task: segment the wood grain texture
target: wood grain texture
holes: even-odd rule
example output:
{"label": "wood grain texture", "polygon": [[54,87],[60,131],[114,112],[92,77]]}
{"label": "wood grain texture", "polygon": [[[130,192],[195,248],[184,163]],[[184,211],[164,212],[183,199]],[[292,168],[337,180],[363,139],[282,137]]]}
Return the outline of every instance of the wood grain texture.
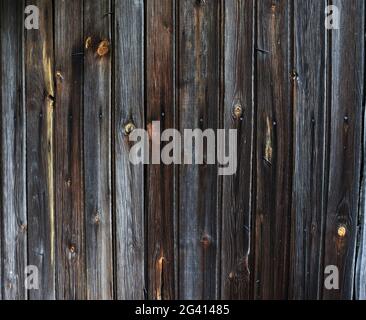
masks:
{"label": "wood grain texture", "polygon": [[[223,1],[224,35],[224,55],[223,59],[224,81],[224,97],[223,124],[225,129],[237,129],[238,139],[237,172],[232,176],[223,176],[221,231],[221,299],[248,299],[250,295],[250,276],[252,268],[250,257],[250,246],[252,206],[252,171],[254,112],[253,80],[254,70],[254,16],[255,6],[254,1],[240,0]],[[241,109],[242,114],[237,111]]]}
{"label": "wood grain texture", "polygon": [[[360,194],[359,215],[359,227],[358,232],[359,232],[357,256],[356,264],[355,285],[355,298],[359,300],[366,300],[366,218],[366,199],[365,195],[366,189],[366,163],[365,154],[366,129],[364,124],[363,142],[362,167],[362,181]],[[364,115],[364,123],[365,125],[365,113]],[[365,105],[362,107],[365,108]]]}
{"label": "wood grain texture", "polygon": [[[350,1],[344,0],[336,0],[332,2],[342,11],[339,31],[332,33],[331,48],[331,76],[332,82],[330,83],[331,115],[329,150],[329,186],[327,192],[327,211],[325,233],[324,265],[334,265],[339,268],[340,290],[323,290],[323,299],[353,299],[353,293],[355,262],[355,256],[358,216],[358,193],[360,189],[363,108],[364,72],[364,40],[365,2],[361,0]],[[339,237],[338,230],[341,226],[347,230],[344,237]]]}
{"label": "wood grain texture", "polygon": [[22,15],[24,8],[24,2],[7,0],[0,3],[0,78],[1,86],[0,97],[1,119],[1,165],[1,214],[0,231],[1,252],[0,269],[1,275],[0,279],[2,298],[8,300],[22,300],[27,298],[27,293],[24,287],[24,273],[27,262],[27,236],[26,187],[25,132],[26,128],[24,98],[23,71],[23,26]]}
{"label": "wood grain texture", "polygon": [[[174,299],[176,291],[175,266],[175,254],[174,250],[176,237],[175,231],[176,211],[174,204],[174,166],[159,165],[153,163],[147,169],[147,189],[148,195],[147,204],[148,242],[147,260],[148,274],[148,297],[152,299],[165,300]],[[146,59],[146,104],[147,129],[152,128],[153,121],[160,121],[160,130],[175,128],[174,87],[174,30],[174,1],[168,0],[153,0],[146,2],[146,50],[147,54]]]}
{"label": "wood grain texture", "polygon": [[111,111],[112,94],[111,90],[112,72],[111,62],[112,58],[111,19],[111,6],[109,0],[96,1],[84,0],[84,110],[83,114],[84,128],[84,164],[85,201],[86,255],[87,281],[87,299],[113,299],[112,220],[112,185],[111,168],[112,164],[111,151],[112,144],[111,133],[112,109]]}
{"label": "wood grain texture", "polygon": [[25,35],[25,95],[27,128],[26,132],[27,154],[27,198],[28,220],[28,264],[38,267],[41,280],[39,290],[30,290],[29,295],[30,299],[55,299],[55,262],[56,250],[54,186],[54,106],[55,94],[54,90],[53,9],[51,1],[43,0],[32,1],[40,10],[39,30],[26,30]]}
{"label": "wood grain texture", "polygon": [[[218,21],[220,1],[207,1],[185,0],[180,2],[177,9],[179,13],[178,31],[179,73],[178,78],[179,130],[201,128],[204,132],[206,128],[217,129],[219,124],[219,95],[218,91],[220,78],[219,67],[219,39],[220,25]],[[217,258],[219,245],[217,197],[218,185],[218,176],[217,165],[182,165],[179,170],[179,299],[217,299],[217,290],[216,286],[219,280],[216,273],[218,262]]]}
{"label": "wood grain texture", "polygon": [[[85,248],[83,190],[82,136],[83,64],[83,56],[79,54],[83,49],[83,12],[82,1],[78,0],[70,2],[64,0],[54,2],[55,22],[55,29],[59,31],[55,33],[55,71],[56,80],[55,135],[54,157],[55,161],[55,201],[57,261],[56,265],[57,285],[57,299],[86,299],[86,291]],[[69,16],[75,17],[70,21]]]}
{"label": "wood grain texture", "polygon": [[261,1],[257,3],[256,86],[256,166],[256,199],[255,220],[253,227],[255,238],[253,245],[255,259],[254,276],[254,299],[286,299],[288,290],[289,258],[289,244],[291,195],[292,161],[291,105],[290,62],[291,44],[290,39],[291,29],[290,1]]}
{"label": "wood grain texture", "polygon": [[328,102],[326,98],[327,64],[327,34],[324,26],[326,1],[295,1],[293,10],[294,20],[294,34],[293,68],[290,75],[292,79],[293,93],[293,145],[294,169],[292,199],[292,229],[291,233],[290,286],[289,297],[295,299],[320,299],[324,270],[322,264],[323,240],[323,230],[325,202],[324,195],[327,179],[326,153],[328,120]]}
{"label": "wood grain texture", "polygon": [[114,96],[115,110],[114,129],[115,144],[114,148],[115,202],[115,243],[116,275],[116,299],[135,299],[142,300],[145,296],[144,290],[146,286],[145,281],[145,257],[144,198],[144,166],[133,166],[129,161],[129,152],[132,145],[125,134],[125,126],[129,123],[134,124],[136,128],[145,128],[144,96],[144,0],[128,0],[124,1],[115,1],[114,18],[114,35],[115,39],[114,54],[115,59],[114,68]]}

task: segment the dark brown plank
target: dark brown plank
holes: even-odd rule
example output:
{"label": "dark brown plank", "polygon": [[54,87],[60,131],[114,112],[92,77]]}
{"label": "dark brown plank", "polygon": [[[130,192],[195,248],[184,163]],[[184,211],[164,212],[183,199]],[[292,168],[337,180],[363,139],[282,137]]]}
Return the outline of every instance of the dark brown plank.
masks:
{"label": "dark brown plank", "polygon": [[44,0],[26,1],[26,4],[38,6],[40,13],[40,19],[39,30],[27,30],[25,34],[25,83],[26,87],[25,94],[27,133],[27,196],[28,218],[28,264],[39,268],[40,285],[39,290],[33,290],[29,292],[30,299],[55,299],[55,263],[56,249],[54,193],[54,99],[55,95],[54,90],[53,14],[52,1]]}
{"label": "dark brown plank", "polygon": [[145,267],[144,254],[145,250],[144,223],[144,169],[142,165],[134,166],[129,161],[129,151],[132,144],[128,140],[128,136],[125,135],[125,126],[130,123],[137,128],[144,128],[144,37],[144,2],[140,0],[128,0],[124,1],[116,1],[114,11],[115,15],[114,26],[114,54],[115,58],[114,69],[114,95],[115,113],[113,133],[115,138],[114,159],[115,189],[114,193],[115,199],[115,257],[116,299],[144,299],[145,279]]}
{"label": "dark brown plank", "polygon": [[56,243],[57,249],[56,265],[57,283],[57,299],[86,299],[86,282],[84,232],[82,157],[82,96],[83,56],[79,54],[83,49],[83,15],[82,1],[77,0],[73,1],[55,1],[55,54],[56,76],[56,102],[54,131],[55,129],[55,209],[57,237]]}
{"label": "dark brown plank", "polygon": [[248,299],[250,295],[250,278],[251,266],[249,256],[250,252],[252,185],[252,171],[254,108],[253,86],[254,62],[254,1],[249,0],[230,0],[223,1],[224,7],[224,48],[224,98],[223,121],[225,130],[236,129],[238,137],[237,150],[237,170],[235,175],[223,177],[222,213],[221,260],[221,299]]}
{"label": "dark brown plank", "polygon": [[84,135],[84,151],[85,209],[87,288],[87,299],[111,299],[113,294],[112,230],[111,179],[111,121],[112,117],[111,104],[111,61],[112,57],[111,28],[111,6],[109,0],[96,1],[84,0],[84,48],[85,52],[84,63]]}
{"label": "dark brown plank", "polygon": [[[219,44],[220,24],[218,18],[220,6],[220,1],[206,1],[184,0],[179,2],[177,9],[179,13],[178,37],[179,41],[178,53],[179,73],[178,77],[179,129],[183,134],[184,129],[217,129],[219,124],[219,90],[220,78],[219,55],[220,49]],[[179,299],[213,299],[218,298],[217,285],[219,280],[217,275],[218,263],[219,234],[218,229],[218,200],[217,196],[218,188],[218,171],[216,165],[181,165],[179,173]]]}
{"label": "dark brown plank", "polygon": [[1,167],[1,220],[0,224],[1,228],[0,239],[2,250],[0,260],[0,269],[1,275],[0,279],[1,289],[0,298],[8,300],[27,299],[27,292],[24,286],[24,273],[27,262],[27,239],[26,235],[27,225],[26,198],[26,182],[25,116],[23,76],[23,60],[24,28],[23,23],[24,1],[17,1],[6,0],[0,2],[0,80],[1,86],[0,97],[1,119]]}
{"label": "dark brown plank", "polygon": [[325,1],[294,1],[294,50],[293,54],[294,64],[291,73],[293,87],[294,133],[294,164],[291,244],[290,287],[289,297],[293,299],[318,299],[320,295],[324,272],[322,264],[324,209],[324,191],[326,180],[326,142],[328,117],[326,95],[327,68],[326,64],[327,44],[326,30],[324,26],[325,16]]}
{"label": "dark brown plank", "polygon": [[[340,29],[332,32],[331,37],[331,77],[332,81],[330,85],[331,118],[329,148],[329,186],[327,192],[327,208],[324,259],[324,266],[333,265],[339,267],[339,290],[323,290],[323,299],[352,299],[353,293],[355,262],[355,254],[358,218],[358,194],[360,185],[363,108],[364,72],[364,38],[365,2],[361,0],[350,1],[344,0],[336,0],[332,2],[341,10],[341,18]],[[346,233],[342,236],[342,227]]]}
{"label": "dark brown plank", "polygon": [[[174,299],[175,295],[176,282],[174,269],[175,265],[175,255],[174,248],[175,244],[174,223],[176,219],[174,203],[174,166],[153,164],[148,167],[147,187],[148,195],[147,203],[148,243],[148,297],[152,299],[165,300]],[[174,46],[174,1],[168,0],[153,0],[146,2],[146,41],[147,45],[146,50],[146,95],[147,107],[146,111],[147,127],[151,128],[153,121],[160,121],[161,130],[175,127],[174,88]]]}

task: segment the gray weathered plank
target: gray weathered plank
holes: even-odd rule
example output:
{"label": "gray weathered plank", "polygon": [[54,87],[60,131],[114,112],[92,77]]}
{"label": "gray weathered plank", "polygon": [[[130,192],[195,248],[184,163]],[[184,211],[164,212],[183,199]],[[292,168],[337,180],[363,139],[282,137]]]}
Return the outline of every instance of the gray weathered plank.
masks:
{"label": "gray weathered plank", "polygon": [[[147,245],[148,287],[149,298],[166,300],[174,299],[176,290],[175,267],[175,241],[178,234],[174,234],[176,218],[176,208],[174,204],[175,194],[174,181],[174,165],[153,164],[148,167],[147,184],[147,222],[149,227],[147,231],[148,237]],[[152,0],[146,2],[146,50],[147,54],[146,59],[146,111],[147,127],[151,129],[152,121],[160,121],[161,131],[175,127],[174,84],[174,25],[174,1],[168,0]]]}
{"label": "gray weathered plank", "polygon": [[331,32],[331,81],[330,88],[331,118],[329,148],[329,181],[327,193],[327,211],[325,233],[324,266],[333,265],[339,268],[339,290],[323,290],[323,299],[352,299],[354,291],[355,254],[358,218],[358,205],[360,185],[362,136],[364,78],[364,46],[365,1],[361,0],[350,1],[346,0],[334,0],[333,4],[340,9],[340,29]]}
{"label": "gray weathered plank", "polygon": [[55,158],[55,187],[56,245],[57,249],[56,264],[57,283],[56,288],[57,299],[86,299],[85,247],[83,199],[82,137],[82,100],[83,56],[79,54],[83,49],[83,2],[79,0],[69,1],[62,0],[54,2],[55,22],[55,55],[56,95],[55,122],[54,126],[55,134],[54,148]]}
{"label": "gray weathered plank", "polygon": [[56,254],[55,239],[54,176],[54,95],[54,88],[53,13],[52,1],[44,0],[27,1],[27,4],[38,6],[40,13],[39,30],[25,30],[25,96],[27,128],[26,132],[27,154],[27,198],[28,220],[28,264],[38,267],[40,282],[39,290],[31,290],[28,295],[32,299],[55,299],[55,258]]}
{"label": "gray weathered plank", "polygon": [[[84,172],[85,194],[85,226],[87,282],[87,299],[113,299],[112,221],[112,212],[111,149],[111,123],[112,115],[111,104],[112,98],[111,71],[112,49],[111,36],[111,6],[109,0],[96,1],[90,0],[84,0],[84,52],[84,110],[83,115],[84,131],[83,135],[84,141]],[[76,45],[76,49],[81,47]]]}
{"label": "gray weathered plank", "polygon": [[27,263],[27,239],[26,235],[27,225],[26,198],[26,180],[25,117],[23,71],[23,46],[24,42],[23,23],[24,1],[17,1],[5,0],[0,3],[0,79],[1,86],[0,97],[1,119],[1,165],[1,202],[0,241],[2,249],[0,263],[0,289],[2,298],[8,300],[22,300],[27,298],[27,292],[24,285],[24,274]]}
{"label": "gray weathered plank", "polygon": [[[200,128],[204,130],[208,128],[217,129],[219,124],[219,85],[220,81],[219,54],[220,50],[219,43],[220,25],[218,21],[220,1],[208,1],[182,0],[177,7],[179,14],[178,37],[179,41],[178,48],[179,56],[178,61],[179,67],[178,84],[179,130]],[[219,280],[217,276],[219,243],[217,198],[218,184],[218,178],[217,165],[190,165],[184,164],[179,169],[179,299],[217,299],[217,284]]]}
{"label": "gray weathered plank", "polygon": [[144,128],[144,4],[143,0],[127,0],[125,1],[116,1],[114,11],[115,16],[114,35],[114,54],[115,58],[114,67],[114,91],[115,114],[113,131],[115,140],[114,151],[114,162],[115,188],[114,192],[115,200],[115,250],[116,268],[115,272],[116,284],[116,299],[144,299],[145,279],[145,265],[144,254],[145,250],[144,223],[144,169],[143,165],[135,166],[129,162],[129,151],[132,144],[128,140],[128,136],[124,134],[126,124],[132,124],[137,128]]}
{"label": "gray weathered plank", "polygon": [[237,170],[235,174],[223,177],[222,205],[221,268],[221,299],[247,299],[250,295],[250,248],[252,203],[252,170],[254,111],[253,81],[254,69],[254,13],[255,5],[253,0],[231,0],[223,2],[224,28],[225,32],[223,46],[224,44],[224,93],[223,124],[227,134],[229,129],[236,129],[238,135],[237,152]]}
{"label": "gray weathered plank", "polygon": [[295,0],[293,9],[294,21],[293,38],[294,36],[293,67],[291,74],[293,89],[293,130],[294,134],[293,147],[294,169],[292,199],[292,223],[291,242],[285,245],[291,247],[290,264],[290,288],[289,297],[293,299],[316,299],[320,297],[323,278],[322,260],[323,240],[323,227],[325,211],[324,192],[326,185],[327,171],[326,159],[327,129],[329,121],[326,94],[327,68],[326,62],[327,44],[326,30],[324,26],[326,1],[307,1]]}

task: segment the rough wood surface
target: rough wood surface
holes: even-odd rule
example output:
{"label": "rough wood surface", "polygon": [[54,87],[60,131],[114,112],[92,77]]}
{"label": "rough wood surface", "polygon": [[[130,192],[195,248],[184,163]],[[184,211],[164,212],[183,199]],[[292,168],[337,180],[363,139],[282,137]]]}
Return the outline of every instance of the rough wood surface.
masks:
{"label": "rough wood surface", "polygon": [[[175,242],[177,234],[175,233],[176,213],[174,189],[174,166],[152,164],[147,171],[147,223],[149,227],[147,231],[147,247],[148,297],[152,299],[165,300],[174,299],[176,295],[175,252]],[[174,32],[174,1],[168,0],[152,0],[146,2],[146,52],[148,52],[146,59],[146,125],[149,131],[153,130],[153,121],[160,121],[161,131],[175,127],[174,88]]]}
{"label": "rough wood surface", "polygon": [[324,24],[325,1],[295,1],[293,9],[294,23],[293,37],[294,41],[292,55],[293,67],[290,71],[293,99],[293,164],[294,168],[292,198],[291,234],[290,275],[290,288],[289,297],[295,299],[318,299],[322,293],[324,269],[322,263],[325,205],[324,194],[327,180],[326,147],[328,143],[327,130],[329,121],[328,114],[328,100],[326,88],[328,58],[327,35]]}
{"label": "rough wood surface", "polygon": [[112,69],[111,64],[113,43],[111,37],[111,9],[110,0],[95,1],[91,0],[84,0],[84,39],[83,46],[78,46],[74,49],[79,48],[84,51],[84,90],[83,101],[84,105],[83,118],[84,159],[85,199],[85,223],[87,283],[87,298],[92,299],[113,299],[112,220],[112,158],[111,154],[112,98]]}
{"label": "rough wood surface", "polygon": [[128,153],[132,145],[125,133],[125,126],[130,123],[137,128],[144,129],[144,12],[144,2],[140,0],[115,1],[114,16],[114,43],[114,91],[114,104],[115,110],[113,131],[115,140],[114,153],[114,177],[115,243],[116,289],[116,299],[145,299],[145,259],[144,180],[144,169],[142,165],[136,166],[130,165]]}
{"label": "rough wood surface", "polygon": [[54,113],[55,101],[54,78],[54,59],[53,8],[51,1],[43,0],[32,1],[32,4],[37,6],[42,14],[40,14],[39,29],[25,30],[25,98],[27,127],[26,131],[27,169],[27,196],[28,226],[27,230],[28,240],[28,264],[38,267],[41,280],[39,290],[32,290],[28,293],[31,299],[55,299],[56,295],[55,288],[55,270],[56,248],[54,181]]}
{"label": "rough wood surface", "polygon": [[[56,244],[57,250],[56,261],[56,273],[57,283],[56,287],[57,299],[86,299],[85,246],[83,188],[82,137],[83,63],[83,56],[79,53],[83,51],[83,12],[82,1],[76,0],[71,2],[67,1],[55,1],[55,28],[60,32],[55,33],[55,74],[56,78],[55,103],[55,122],[54,126],[55,134],[54,148],[55,170],[55,202]],[[70,16],[74,17],[73,21],[68,20]]]}
{"label": "rough wood surface", "polygon": [[250,260],[252,200],[252,184],[254,109],[253,81],[254,69],[254,18],[255,6],[254,1],[240,0],[222,1],[222,12],[224,21],[223,25],[224,29],[223,69],[224,106],[222,111],[223,125],[224,129],[238,129],[238,149],[237,162],[238,168],[236,174],[232,176],[224,176],[223,180],[221,228],[221,297],[225,299],[248,299],[250,295],[251,259]]}
{"label": "rough wood surface", "polygon": [[0,97],[1,119],[1,160],[0,168],[1,186],[0,241],[1,245],[0,278],[0,298],[12,300],[19,299],[26,299],[27,293],[24,287],[24,271],[27,264],[27,239],[26,182],[25,141],[25,131],[26,127],[25,116],[23,74],[23,28],[22,13],[24,9],[24,2],[7,0],[0,3],[0,80],[1,86]]}

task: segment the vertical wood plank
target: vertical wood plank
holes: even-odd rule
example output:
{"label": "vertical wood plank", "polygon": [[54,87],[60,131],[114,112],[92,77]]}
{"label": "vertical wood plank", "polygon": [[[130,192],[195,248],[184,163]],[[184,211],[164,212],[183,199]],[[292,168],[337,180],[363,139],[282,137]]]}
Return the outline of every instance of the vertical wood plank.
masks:
{"label": "vertical wood plank", "polygon": [[[324,259],[324,266],[333,265],[339,267],[340,290],[323,290],[323,299],[353,299],[356,239],[358,219],[358,195],[360,184],[362,127],[363,115],[364,65],[364,38],[365,2],[361,0],[350,1],[344,0],[334,0],[333,4],[340,9],[340,29],[331,32],[331,75],[332,81],[330,89],[331,109],[331,119],[329,149],[329,159],[330,163],[329,176],[329,187],[327,191],[327,208]],[[342,228],[346,234],[342,235]]]}
{"label": "vertical wood plank", "polygon": [[252,169],[254,110],[253,84],[254,64],[254,1],[242,0],[223,1],[224,7],[224,28],[225,32],[224,39],[224,100],[223,121],[225,130],[236,129],[238,134],[237,157],[238,167],[235,175],[223,177],[222,215],[221,258],[221,285],[222,289],[221,298],[226,299],[248,299],[250,295],[250,267],[249,256],[250,252],[252,185]]}
{"label": "vertical wood plank", "polygon": [[84,48],[85,52],[84,63],[84,152],[85,204],[86,252],[87,284],[87,299],[111,299],[113,295],[112,227],[112,207],[111,202],[112,198],[111,181],[111,98],[111,59],[112,55],[111,30],[111,6],[109,0],[96,1],[84,0]]}
{"label": "vertical wood plank", "polygon": [[[174,193],[174,166],[151,164],[148,169],[147,187],[148,193],[147,207],[148,219],[148,273],[148,290],[150,299],[167,300],[174,299],[175,295],[175,256],[174,247],[175,243],[174,224],[175,220]],[[168,0],[153,0],[146,2],[146,54],[146,74],[147,128],[151,127],[153,121],[160,121],[161,131],[175,127],[174,88],[174,53],[173,49],[174,31],[174,1]]]}
{"label": "vertical wood plank", "polygon": [[[366,189],[366,162],[365,155],[366,157],[365,148],[366,136],[365,117],[365,113],[364,116],[363,150],[362,173],[362,183],[360,191],[359,218],[359,240],[356,261],[355,289],[355,298],[358,300],[366,300],[366,217],[366,199],[365,195]],[[365,108],[365,105],[362,106]]]}
{"label": "vertical wood plank", "polygon": [[83,49],[83,4],[82,0],[68,1],[54,1],[55,9],[55,49],[56,83],[55,134],[55,204],[57,239],[56,243],[57,249],[56,269],[57,277],[57,299],[86,299],[86,287],[84,235],[84,228],[82,158],[82,87],[83,57],[80,53]]}
{"label": "vertical wood plank", "polygon": [[290,222],[289,218],[291,206],[291,176],[292,172],[291,163],[291,123],[292,119],[291,114],[290,59],[290,1],[264,1],[257,2],[256,95],[257,110],[256,115],[256,206],[254,227],[255,239],[253,245],[255,257],[254,286],[254,299],[287,299],[288,277],[289,242]]}
{"label": "vertical wood plank", "polygon": [[[181,0],[178,5],[179,15],[178,37],[179,41],[179,65],[178,86],[179,119],[180,133],[187,129],[217,129],[219,124],[219,95],[218,90],[220,82],[219,51],[219,35],[220,25],[218,17],[220,1],[209,1]],[[216,285],[219,280],[217,276],[218,261],[217,257],[219,244],[217,198],[218,189],[217,184],[218,174],[216,165],[181,165],[179,175],[179,282],[179,299],[218,299]]]}
{"label": "vertical wood plank", "polygon": [[28,264],[39,268],[40,285],[39,290],[33,290],[29,292],[30,299],[55,299],[55,219],[54,196],[54,114],[54,75],[53,2],[46,0],[26,1],[26,4],[38,6],[40,14],[39,30],[27,30],[25,34],[26,39],[25,46],[25,98],[27,117],[27,140],[27,197],[28,219],[28,242],[29,250]]}
{"label": "vertical wood plank", "polygon": [[115,15],[114,28],[115,47],[114,52],[115,59],[114,68],[114,94],[115,110],[114,129],[115,144],[114,148],[115,190],[115,220],[116,226],[115,230],[116,278],[116,299],[144,299],[145,279],[145,264],[144,255],[145,249],[144,238],[144,166],[133,166],[129,161],[129,152],[132,145],[125,134],[125,126],[129,123],[134,124],[136,128],[144,128],[144,2],[140,0],[127,0],[125,1],[116,1],[114,11]]}
{"label": "vertical wood plank", "polygon": [[0,95],[1,117],[1,211],[1,241],[2,250],[0,260],[1,283],[0,298],[7,300],[23,300],[27,298],[27,294],[24,284],[24,273],[27,262],[27,239],[26,235],[27,225],[26,198],[26,166],[25,131],[26,127],[25,116],[23,76],[23,33],[24,27],[23,22],[24,2],[6,0],[0,2],[0,78],[1,88]]}
{"label": "vertical wood plank", "polygon": [[294,1],[294,64],[291,73],[293,87],[294,133],[294,162],[292,221],[291,246],[290,287],[289,297],[295,299],[319,299],[323,278],[322,262],[324,209],[324,190],[327,177],[326,172],[326,142],[328,117],[326,95],[327,67],[326,63],[327,45],[327,39],[325,25],[325,1],[299,1]]}

